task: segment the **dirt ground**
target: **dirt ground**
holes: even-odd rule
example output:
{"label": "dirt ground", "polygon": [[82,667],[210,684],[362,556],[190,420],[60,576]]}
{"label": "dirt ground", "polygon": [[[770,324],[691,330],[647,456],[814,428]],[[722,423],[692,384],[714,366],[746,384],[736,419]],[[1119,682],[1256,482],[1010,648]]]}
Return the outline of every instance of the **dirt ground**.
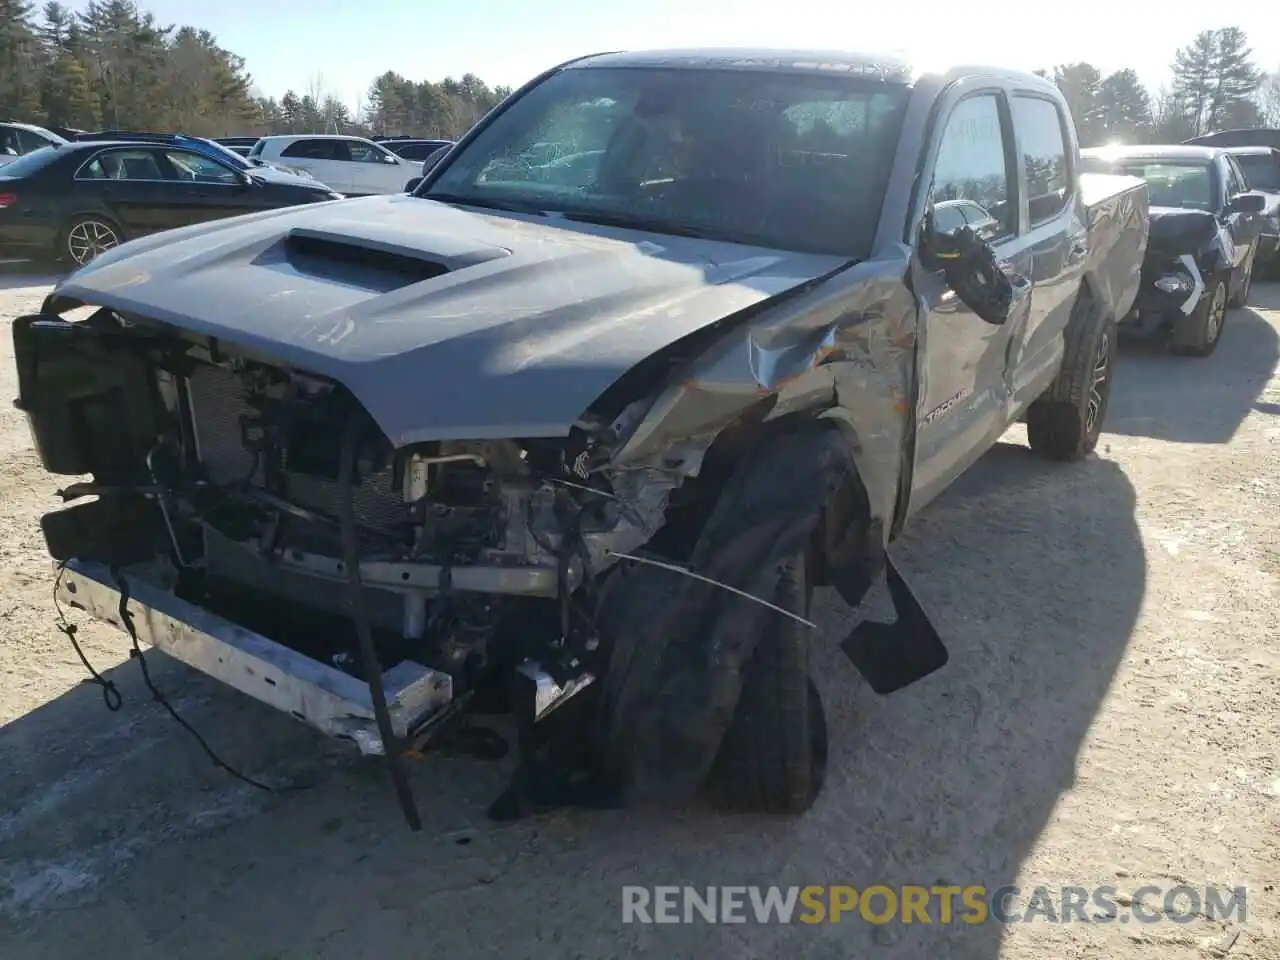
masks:
{"label": "dirt ground", "polygon": [[[820,681],[831,724],[833,773],[813,811],[796,821],[715,817],[706,812],[559,814],[495,830],[483,816],[508,770],[477,761],[425,759],[411,772],[427,827],[415,836],[401,822],[383,767],[181,667],[152,657],[157,683],[227,759],[252,775],[301,789],[265,795],[212,768],[189,737],[146,695],[122,634],[95,624],[81,629],[87,655],[122,688],[124,709],[109,714],[53,620],[51,578],[36,519],[55,502],[9,399],[16,394],[7,320],[36,307],[47,288],[39,278],[0,277],[0,621],[0,958],[12,958],[520,958],[912,958],[1280,958],[1280,378],[1280,284],[1255,288],[1254,308],[1231,313],[1221,347],[1210,360],[1181,360],[1142,346],[1125,351],[1099,455],[1077,465],[1046,465],[1029,456],[1019,427],[918,521],[896,555],[951,647],[950,665],[894,697],[875,697],[834,647],[852,612],[824,596]],[[871,926],[856,918],[829,925],[623,925],[623,884],[776,884],[1048,886],[1248,886],[1247,921]]]}

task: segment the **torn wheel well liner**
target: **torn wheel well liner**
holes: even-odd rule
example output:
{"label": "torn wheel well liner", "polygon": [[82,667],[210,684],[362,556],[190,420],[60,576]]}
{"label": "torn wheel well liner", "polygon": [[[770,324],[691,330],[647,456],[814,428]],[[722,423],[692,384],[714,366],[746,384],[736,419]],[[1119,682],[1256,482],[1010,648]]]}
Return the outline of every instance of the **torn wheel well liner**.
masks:
{"label": "torn wheel well liner", "polygon": [[[853,452],[860,448],[848,425],[839,420],[819,420],[820,411],[812,410],[767,421],[775,397],[769,397],[745,411],[738,419],[721,431],[705,455],[698,476],[678,491],[667,511],[664,552],[686,560],[735,472],[772,442],[799,431],[831,431]],[[880,519],[872,517],[868,492],[853,461],[846,480],[823,506],[808,555],[811,580],[815,586],[835,586],[848,604],[857,605],[883,566],[883,542]]]}
{"label": "torn wheel well liner", "polygon": [[[659,571],[640,573],[624,566],[612,575],[620,579],[607,591],[616,613],[601,624],[610,659],[602,699],[609,765],[635,795],[688,795],[704,781],[734,716],[744,675],[767,617],[779,616],[778,612],[701,581]],[[780,563],[810,550],[827,510],[857,476],[848,437],[833,424],[814,422],[770,437],[768,444],[756,444],[738,462],[711,511],[688,560],[691,571],[759,598],[773,595]]]}

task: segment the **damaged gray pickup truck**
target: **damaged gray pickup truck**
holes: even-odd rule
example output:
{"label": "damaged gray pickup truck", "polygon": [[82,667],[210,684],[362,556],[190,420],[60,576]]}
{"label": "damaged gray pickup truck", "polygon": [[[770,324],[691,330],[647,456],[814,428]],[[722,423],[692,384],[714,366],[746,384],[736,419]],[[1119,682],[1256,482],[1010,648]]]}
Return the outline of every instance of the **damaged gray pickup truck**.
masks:
{"label": "damaged gray pickup truck", "polygon": [[402,757],[440,744],[497,752],[475,721],[489,711],[514,713],[521,762],[491,814],[510,817],[558,803],[611,804],[706,793],[725,808],[796,813],[811,805],[823,779],[827,731],[809,668],[811,592],[829,584],[852,606],[885,577],[897,622],[861,622],[841,647],[877,693],[893,692],[944,665],[948,652],[885,552],[904,525],[1021,418],[1036,453],[1075,461],[1095,448],[1111,389],[1116,319],[1131,308],[1146,240],[1146,185],[1129,177],[1079,176],[1077,140],[1061,95],[1039,77],[977,67],[920,77],[895,60],[828,53],[713,51],[591,55],[547,71],[490,112],[409,194],[340,201],[201,224],[121,245],[64,280],[14,331],[20,398],[45,469],[74,479],[42,526],[58,570],[57,597],[243,692],[387,761],[411,825],[417,822]]}

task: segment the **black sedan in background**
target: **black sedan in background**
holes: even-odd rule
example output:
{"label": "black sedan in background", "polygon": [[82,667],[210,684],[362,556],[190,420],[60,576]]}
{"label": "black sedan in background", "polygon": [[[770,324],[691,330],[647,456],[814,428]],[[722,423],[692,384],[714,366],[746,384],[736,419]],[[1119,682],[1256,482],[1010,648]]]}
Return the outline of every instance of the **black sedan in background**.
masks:
{"label": "black sedan in background", "polygon": [[307,203],[343,198],[319,182],[268,168],[238,170],[204,153],[168,144],[94,141],[68,143],[36,150],[0,168],[0,257],[40,257],[52,255],[80,266],[127,239],[203,221]]}
{"label": "black sedan in background", "polygon": [[1113,173],[1139,177],[1148,183],[1150,231],[1140,290],[1134,312],[1122,320],[1121,332],[1141,335],[1167,334],[1176,353],[1204,357],[1213,352],[1220,338],[1228,309],[1246,306],[1259,249],[1263,213],[1268,202],[1263,194],[1252,191],[1235,158],[1221,148],[1183,145],[1146,145],[1082,150],[1082,169],[1087,172]]}

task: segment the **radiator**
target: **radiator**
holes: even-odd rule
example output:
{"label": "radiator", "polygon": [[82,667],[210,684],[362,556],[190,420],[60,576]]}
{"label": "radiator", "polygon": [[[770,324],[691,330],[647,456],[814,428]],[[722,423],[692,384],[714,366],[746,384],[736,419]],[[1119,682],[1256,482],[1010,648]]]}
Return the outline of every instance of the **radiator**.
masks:
{"label": "radiator", "polygon": [[[240,379],[231,371],[219,367],[203,365],[189,378],[189,395],[198,453],[212,483],[220,484],[244,481],[254,467],[254,456],[242,443],[241,418],[254,413]],[[375,474],[361,478],[354,495],[355,513],[360,526],[375,530],[390,531],[401,527],[409,515],[401,493],[393,488],[393,471],[389,466]],[[336,482],[288,470],[288,464],[281,459],[285,488],[281,495],[292,503],[332,518],[338,517],[339,488]],[[262,484],[261,468],[256,470],[250,481]]]}
{"label": "radiator", "polygon": [[[212,483],[242,483],[254,469],[250,482],[262,483],[262,470],[254,467],[254,455],[242,445],[241,416],[254,414],[238,376],[220,367],[202,366],[189,378],[189,398],[198,453]],[[218,576],[234,580],[267,595],[336,614],[344,613],[344,590],[340,585],[287,571],[211,529],[205,529],[205,547],[208,570]],[[371,476],[362,478],[353,498],[357,520],[363,531],[389,531],[405,521],[408,514],[402,496],[392,488],[392,471],[389,467]],[[339,491],[337,483],[289,471],[284,462],[285,500],[332,518],[338,517]],[[365,587],[366,604],[374,626],[397,631],[402,622],[403,598],[391,592]],[[336,552],[337,544],[305,546],[319,552]],[[361,545],[375,547],[380,542],[376,539]]]}

